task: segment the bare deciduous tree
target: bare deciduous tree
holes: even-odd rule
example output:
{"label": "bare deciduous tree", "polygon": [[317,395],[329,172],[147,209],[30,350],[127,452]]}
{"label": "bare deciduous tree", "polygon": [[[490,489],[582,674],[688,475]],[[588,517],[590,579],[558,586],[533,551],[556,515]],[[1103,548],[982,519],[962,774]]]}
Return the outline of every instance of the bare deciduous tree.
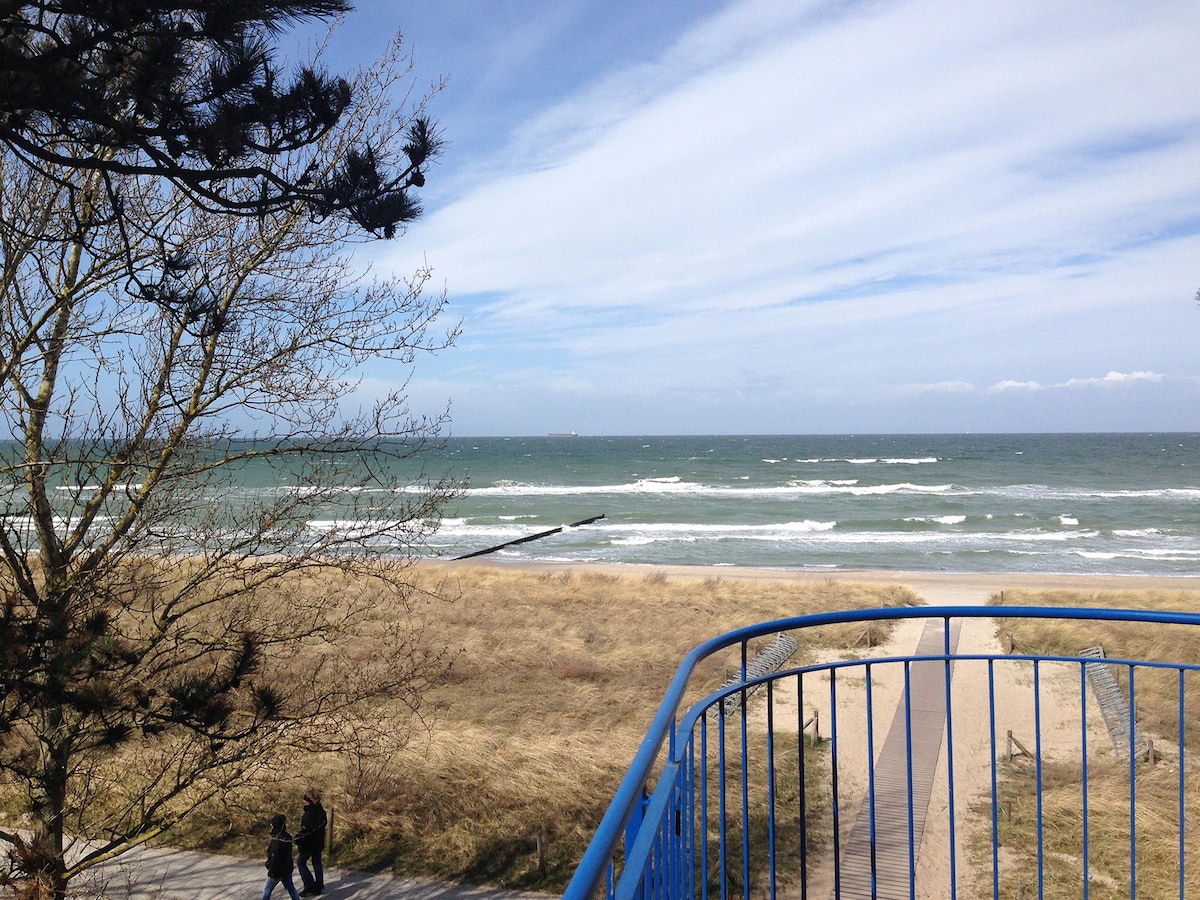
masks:
{"label": "bare deciduous tree", "polygon": [[[426,294],[427,269],[406,280],[363,276],[345,252],[360,223],[320,213],[303,197],[245,216],[197,203],[194,190],[142,168],[140,150],[85,143],[85,134],[71,153],[132,162],[127,168],[38,159],[11,150],[0,157],[0,405],[11,440],[0,442],[0,788],[21,811],[20,827],[0,829],[8,857],[0,876],[29,897],[64,897],[68,883],[88,868],[162,832],[202,804],[272,767],[290,748],[335,749],[354,737],[366,703],[416,711],[423,685],[445,662],[411,618],[405,569],[454,487],[421,474],[418,454],[437,438],[444,420],[411,415],[402,388],[417,355],[448,346],[455,332],[434,330],[445,297]],[[247,163],[288,183],[337,173],[364,144],[402,152],[413,122],[392,106],[406,73],[398,42],[386,60],[353,84],[354,108],[301,152],[248,153]],[[365,360],[392,360],[398,389],[358,404],[355,373]],[[223,197],[248,204],[261,192],[261,178],[222,180]],[[380,589],[395,598],[396,615],[380,619],[376,605]],[[363,578],[377,586],[371,598],[346,589]],[[88,839],[74,854],[67,847],[75,837]]]}

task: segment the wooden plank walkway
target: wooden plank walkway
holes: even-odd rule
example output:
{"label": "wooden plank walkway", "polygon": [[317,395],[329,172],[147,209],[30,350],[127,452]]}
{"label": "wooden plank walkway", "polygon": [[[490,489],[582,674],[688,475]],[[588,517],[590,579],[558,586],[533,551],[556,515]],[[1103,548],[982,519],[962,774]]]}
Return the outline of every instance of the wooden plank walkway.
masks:
{"label": "wooden plank walkway", "polygon": [[[874,820],[875,824],[874,847],[871,841],[871,806],[866,799],[842,848],[839,874],[833,900],[906,900],[913,896],[910,874],[919,850],[946,720],[946,663],[939,661],[912,662],[909,667],[908,700],[903,694],[875,766]],[[945,621],[931,618],[927,623],[914,655],[942,655],[945,650]],[[911,749],[912,843],[909,839],[909,718],[912,722]],[[950,651],[956,650],[959,632],[959,622],[951,622]]]}

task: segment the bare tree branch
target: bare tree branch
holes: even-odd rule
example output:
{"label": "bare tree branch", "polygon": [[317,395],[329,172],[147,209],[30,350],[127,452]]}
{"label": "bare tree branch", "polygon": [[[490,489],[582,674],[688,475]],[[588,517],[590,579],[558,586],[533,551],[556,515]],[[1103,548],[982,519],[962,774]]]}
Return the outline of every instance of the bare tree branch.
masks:
{"label": "bare tree branch", "polygon": [[[390,360],[404,374],[420,356],[450,346],[458,329],[437,330],[446,297],[428,293],[429,269],[405,278],[362,276],[344,253],[364,224],[347,215],[358,187],[338,174],[394,157],[426,160],[433,139],[423,119],[407,117],[388,98],[405,68],[397,47],[355,85],[355,112],[311,133],[281,130],[279,116],[256,125],[275,145],[250,142],[197,181],[183,169],[155,169],[158,150],[113,140],[112,97],[84,96],[78,109],[104,126],[47,146],[34,162],[23,142],[66,121],[66,112],[1,109],[9,150],[0,154],[0,403],[10,439],[0,442],[0,790],[20,805],[33,837],[1,829],[0,883],[19,882],[29,897],[62,897],[70,880],[97,863],[162,833],[188,814],[300,753],[354,749],[369,719],[383,717],[398,734],[421,718],[421,693],[450,658],[425,640],[407,569],[457,485],[424,472],[423,454],[439,442],[446,415],[416,416],[407,407],[404,375],[377,399],[357,395],[359,366],[366,360]],[[86,43],[98,55],[121,36],[149,54],[157,33],[131,24],[80,25],[75,3],[26,6],[29,29],[15,51],[35,60],[11,78],[28,77]],[[262,204],[263,184],[298,185],[304,176],[347,193],[320,210],[307,188]],[[302,8],[322,11],[341,4],[277,2],[255,6],[263,27]],[[151,69],[104,73],[114,97]],[[168,140],[152,123],[120,132],[123,141]],[[197,109],[221,97],[184,73]],[[180,6],[189,22],[219,3]],[[87,838],[87,849],[67,863],[71,838]],[[87,5],[113,16],[139,4]],[[149,3],[151,18],[169,8]]]}

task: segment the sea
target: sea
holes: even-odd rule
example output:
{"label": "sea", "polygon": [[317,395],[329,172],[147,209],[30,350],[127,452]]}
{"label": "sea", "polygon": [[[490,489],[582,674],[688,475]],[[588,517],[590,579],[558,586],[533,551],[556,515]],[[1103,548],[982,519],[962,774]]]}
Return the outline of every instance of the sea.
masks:
{"label": "sea", "polygon": [[[285,495],[303,499],[302,529],[311,535],[363,533],[379,551],[445,559],[479,556],[490,561],[734,567],[833,572],[852,570],[1177,576],[1200,576],[1200,433],[1130,434],[1014,434],[894,435],[453,437],[412,461],[385,454],[367,465],[383,471],[384,482],[373,488],[338,457],[275,464],[269,456],[196,488],[197,498],[175,496],[171,522],[158,525],[172,551],[194,552],[224,532],[236,537]],[[423,479],[450,476],[459,489],[437,518],[423,520],[435,530],[416,546],[397,509],[412,501]],[[60,520],[71,523],[91,494],[93,475],[67,468],[53,494]],[[33,543],[32,521],[19,513],[20,488],[15,482],[0,494],[0,516],[16,538]],[[287,552],[296,546],[294,531],[254,538],[262,553]],[[17,444],[4,444],[0,454],[19,455]],[[313,471],[329,489],[313,489]]]}
{"label": "sea", "polygon": [[1132,434],[1033,434],[611,437],[606,436],[456,437],[425,463],[428,471],[442,467],[460,481],[464,492],[447,509],[425,552],[444,559],[477,554],[493,560],[768,568],[817,571],[868,570],[961,573],[989,572],[1177,576],[1200,575],[1200,433]]}

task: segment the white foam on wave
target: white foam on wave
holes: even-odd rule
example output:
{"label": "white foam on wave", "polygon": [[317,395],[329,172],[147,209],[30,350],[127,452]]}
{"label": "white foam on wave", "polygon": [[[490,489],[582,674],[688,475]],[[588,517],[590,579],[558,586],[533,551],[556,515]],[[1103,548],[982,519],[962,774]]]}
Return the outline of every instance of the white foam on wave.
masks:
{"label": "white foam on wave", "polygon": [[1073,551],[1078,557],[1100,561],[1109,561],[1117,559],[1126,559],[1161,562],[1191,562],[1200,561],[1200,548],[1192,550],[1180,549],[1144,549],[1120,548],[1112,551],[1077,550]]}
{"label": "white foam on wave", "polygon": [[813,458],[797,459],[796,463],[812,465],[831,464],[871,465],[875,464],[886,465],[917,465],[934,464],[940,461],[937,457],[824,457],[822,458]]}
{"label": "white foam on wave", "polygon": [[954,485],[950,484],[923,485],[908,482],[870,485],[861,484],[858,479],[832,481],[812,480],[792,482],[785,488],[776,488],[771,490],[782,493],[790,490],[804,494],[839,494],[857,496],[884,495],[898,493],[925,494],[942,494],[954,491]]}
{"label": "white foam on wave", "polygon": [[386,533],[393,533],[397,535],[403,535],[406,529],[411,527],[411,523],[399,520],[391,521],[383,519],[334,519],[313,519],[306,522],[307,529],[319,533],[335,534],[339,537],[348,540],[383,539]]}
{"label": "white foam on wave", "polygon": [[1070,501],[1147,499],[1177,501],[1189,501],[1200,500],[1200,488],[1124,489],[1107,489],[1071,488],[1057,487],[1039,484],[1018,484],[997,487],[985,488],[985,492],[1005,497],[1023,499]]}
{"label": "white foam on wave", "polygon": [[953,484],[924,485],[905,482],[904,483],[873,485],[868,486],[858,485],[837,488],[837,490],[854,495],[865,496],[898,493],[935,494],[947,493],[953,490]]}
{"label": "white foam on wave", "polygon": [[1057,542],[1089,540],[1100,537],[1100,532],[1094,530],[1078,531],[1055,531],[1034,530],[1028,531],[999,533],[991,536],[994,540],[1003,541]]}
{"label": "white foam on wave", "polygon": [[[578,533],[584,540],[601,539],[614,543],[641,544],[664,541],[725,540],[756,540],[813,542],[839,544],[943,544],[961,546],[981,543],[1028,544],[1071,542],[1084,542],[1101,537],[1100,532],[1093,530],[1058,531],[1038,529],[1003,532],[980,532],[909,530],[841,530],[836,521],[806,520],[750,524],[740,523],[630,522],[604,520],[576,529],[565,528],[563,533]],[[439,530],[442,536],[508,539],[523,536],[557,526],[551,524],[477,523],[462,519],[444,519]],[[925,519],[936,524],[955,525],[964,522],[965,516],[936,516]]]}
{"label": "white foam on wave", "polygon": [[709,538],[738,537],[751,537],[765,535],[807,534],[830,531],[837,527],[837,522],[805,520],[781,523],[751,524],[663,523],[623,523],[599,524],[597,529],[615,532],[642,534],[653,534],[667,537],[688,536],[692,535]]}
{"label": "white foam on wave", "polygon": [[[5,525],[13,531],[25,534],[32,534],[36,532],[37,521],[29,515],[5,515],[4,520]],[[80,521],[78,517],[65,516],[56,514],[51,517],[52,525],[56,534],[64,535]],[[93,525],[103,525],[115,520],[114,516],[96,516],[93,520]]]}
{"label": "white foam on wave", "polygon": [[[532,525],[520,526],[509,523],[490,524],[486,523],[475,523],[465,519],[454,519],[448,518],[441,521],[438,528],[438,533],[444,537],[469,537],[474,538],[483,537],[496,538],[502,540],[517,538],[535,531],[537,527]],[[555,527],[548,525],[543,529]]]}
{"label": "white foam on wave", "polygon": [[907,517],[902,520],[908,522],[925,522],[934,524],[949,525],[955,525],[964,523],[967,517],[964,515],[943,515],[939,516],[929,516]]}
{"label": "white foam on wave", "polygon": [[1060,515],[1058,518],[1061,524],[1065,526],[1079,526],[1079,520],[1074,517],[1066,515]]}
{"label": "white foam on wave", "polygon": [[1190,501],[1200,499],[1200,488],[1165,488],[1161,489],[1111,490],[1083,491],[1080,496],[1103,499],[1113,499],[1142,498]]}
{"label": "white foam on wave", "polygon": [[899,493],[922,494],[943,494],[956,490],[953,484],[917,484],[909,482],[863,485],[858,479],[793,481],[785,485],[756,486],[724,486],[685,481],[677,476],[640,479],[631,483],[587,485],[557,485],[518,483],[498,483],[485,487],[469,488],[467,493],[475,498],[499,496],[516,497],[640,494],[688,495],[714,497],[785,497],[789,495],[843,494],[865,496]]}

